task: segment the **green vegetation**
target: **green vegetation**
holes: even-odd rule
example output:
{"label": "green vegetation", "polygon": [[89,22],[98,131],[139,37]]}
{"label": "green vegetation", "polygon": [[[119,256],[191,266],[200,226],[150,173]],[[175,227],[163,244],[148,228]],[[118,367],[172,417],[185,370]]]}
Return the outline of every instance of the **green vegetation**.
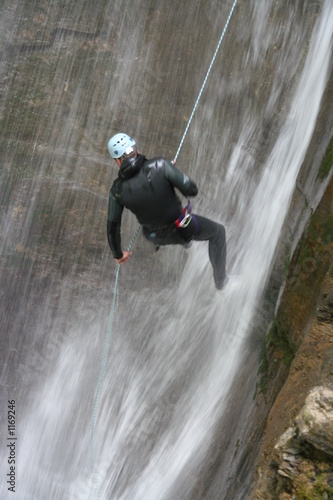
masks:
{"label": "green vegetation", "polygon": [[269,388],[269,360],[267,350],[266,342],[263,342],[261,350],[261,361],[259,367],[258,373],[259,377],[259,381],[257,382],[254,397],[254,400],[258,394],[262,393],[265,397]]}
{"label": "green vegetation", "polygon": [[270,329],[265,342],[262,344],[261,355],[261,361],[258,372],[259,378],[256,388],[255,396],[260,393],[266,395],[270,387],[271,373],[270,359],[273,351],[278,359],[282,359],[287,368],[289,369],[297,351],[297,345],[292,341],[291,328],[287,317],[282,311],[274,321]]}
{"label": "green vegetation", "polygon": [[292,335],[291,326],[286,314],[282,311],[275,320],[273,324],[269,333],[269,337],[271,340],[271,345],[273,348],[275,347],[281,351],[285,365],[289,368],[295,356],[297,349],[296,345],[292,339]]}
{"label": "green vegetation", "polygon": [[329,174],[333,165],[333,138],[332,138],[328,146],[324,156],[323,158],[319,169],[317,178],[321,179],[322,180],[326,178]]}
{"label": "green vegetation", "polygon": [[300,472],[293,482],[292,493],[293,491],[293,496],[296,500],[323,499],[333,499],[333,469],[332,465],[325,462],[303,460],[303,461],[300,467]]}
{"label": "green vegetation", "polygon": [[306,324],[315,314],[316,306],[322,283],[330,267],[333,247],[333,216],[331,206],[331,201],[333,194],[333,180],[329,186],[316,212],[312,215],[306,232],[301,239],[293,256],[287,267],[287,280],[283,296],[281,300],[279,309],[262,348],[262,360],[258,369],[259,380],[256,390],[256,394],[261,393],[265,395],[271,390],[271,381],[275,380],[275,376],[281,364],[280,360],[284,363],[288,371],[295,356],[298,348],[302,341]]}

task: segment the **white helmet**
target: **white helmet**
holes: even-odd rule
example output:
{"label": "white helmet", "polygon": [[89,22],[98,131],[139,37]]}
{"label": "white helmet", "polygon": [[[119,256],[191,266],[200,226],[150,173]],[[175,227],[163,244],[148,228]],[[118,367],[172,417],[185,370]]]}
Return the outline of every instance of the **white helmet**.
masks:
{"label": "white helmet", "polygon": [[115,135],[109,140],[108,145],[108,150],[112,158],[116,159],[121,157],[126,151],[129,148],[135,146],[135,141],[125,133],[118,133]]}

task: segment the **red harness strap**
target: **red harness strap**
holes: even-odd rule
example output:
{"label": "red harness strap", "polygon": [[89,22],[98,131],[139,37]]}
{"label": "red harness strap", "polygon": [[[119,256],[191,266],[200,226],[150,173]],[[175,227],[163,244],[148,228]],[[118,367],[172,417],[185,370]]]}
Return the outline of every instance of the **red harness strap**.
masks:
{"label": "red harness strap", "polygon": [[182,208],[182,212],[178,218],[175,222],[175,223],[178,229],[179,228],[186,227],[190,222],[192,217],[191,214],[192,208],[190,203],[188,200],[188,204],[186,207]]}

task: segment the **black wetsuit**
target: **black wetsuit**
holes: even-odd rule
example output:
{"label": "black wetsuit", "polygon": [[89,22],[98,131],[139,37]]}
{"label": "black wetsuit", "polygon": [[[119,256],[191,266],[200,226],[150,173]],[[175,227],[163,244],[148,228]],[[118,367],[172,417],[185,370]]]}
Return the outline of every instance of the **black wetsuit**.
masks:
{"label": "black wetsuit", "polygon": [[182,212],[182,206],[174,188],[178,188],[185,197],[197,196],[198,190],[196,184],[187,176],[181,172],[168,160],[164,158],[155,158],[148,161],[142,154],[123,162],[119,170],[118,178],[114,182],[110,190],[107,229],[108,241],[114,257],[119,259],[123,256],[120,233],[122,212],[125,207],[135,214],[143,229],[144,236],[156,246],[160,245],[179,244],[184,245],[192,240],[209,240],[209,257],[213,267],[215,284],[217,288],[221,288],[225,277],[226,245],[225,230],[222,225],[203,217],[193,214],[189,223],[185,228],[178,228],[175,223]]}

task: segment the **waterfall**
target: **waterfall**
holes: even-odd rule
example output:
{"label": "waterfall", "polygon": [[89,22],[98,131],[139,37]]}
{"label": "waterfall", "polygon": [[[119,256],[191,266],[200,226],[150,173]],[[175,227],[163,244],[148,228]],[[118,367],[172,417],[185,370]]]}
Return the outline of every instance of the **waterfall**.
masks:
{"label": "waterfall", "polygon": [[[230,283],[222,295],[215,292],[206,243],[196,242],[190,250],[167,247],[155,254],[141,236],[135,243],[132,258],[121,269],[111,343],[94,436],[95,472],[90,463],[91,415],[111,303],[115,266],[105,240],[108,189],[117,171],[110,168],[105,147],[110,134],[123,130],[136,138],[141,153],[173,157],[201,82],[217,37],[230,6],[213,0],[199,3],[179,2],[174,12],[167,2],[110,2],[93,8],[87,0],[76,12],[69,2],[51,2],[46,12],[41,2],[35,1],[30,28],[23,6],[8,3],[0,9],[8,24],[1,71],[7,90],[2,107],[5,151],[1,208],[2,308],[2,324],[5,329],[1,381],[2,421],[7,418],[7,401],[16,400],[17,496],[24,499],[150,499],[199,498],[209,489],[209,498],[224,498],[231,482],[235,482],[249,426],[256,427],[250,418],[260,353],[250,348],[253,320],[267,283],[299,173],[312,137],[329,73],[332,53],[333,6],[330,0],[304,7],[301,0],[279,9],[272,0],[254,5],[238,4],[213,71],[176,165],[199,183],[199,196],[193,201],[194,211],[226,224]],[[11,498],[5,478],[8,473],[6,419],[1,443],[0,489],[2,498]],[[130,240],[138,223],[126,212],[123,219],[123,241]],[[34,44],[16,42],[17,33],[30,40],[30,31],[42,21],[43,29]],[[238,490],[237,498],[247,498],[252,466]],[[210,482],[219,455],[218,492]],[[9,80],[17,95],[10,97]]]}

